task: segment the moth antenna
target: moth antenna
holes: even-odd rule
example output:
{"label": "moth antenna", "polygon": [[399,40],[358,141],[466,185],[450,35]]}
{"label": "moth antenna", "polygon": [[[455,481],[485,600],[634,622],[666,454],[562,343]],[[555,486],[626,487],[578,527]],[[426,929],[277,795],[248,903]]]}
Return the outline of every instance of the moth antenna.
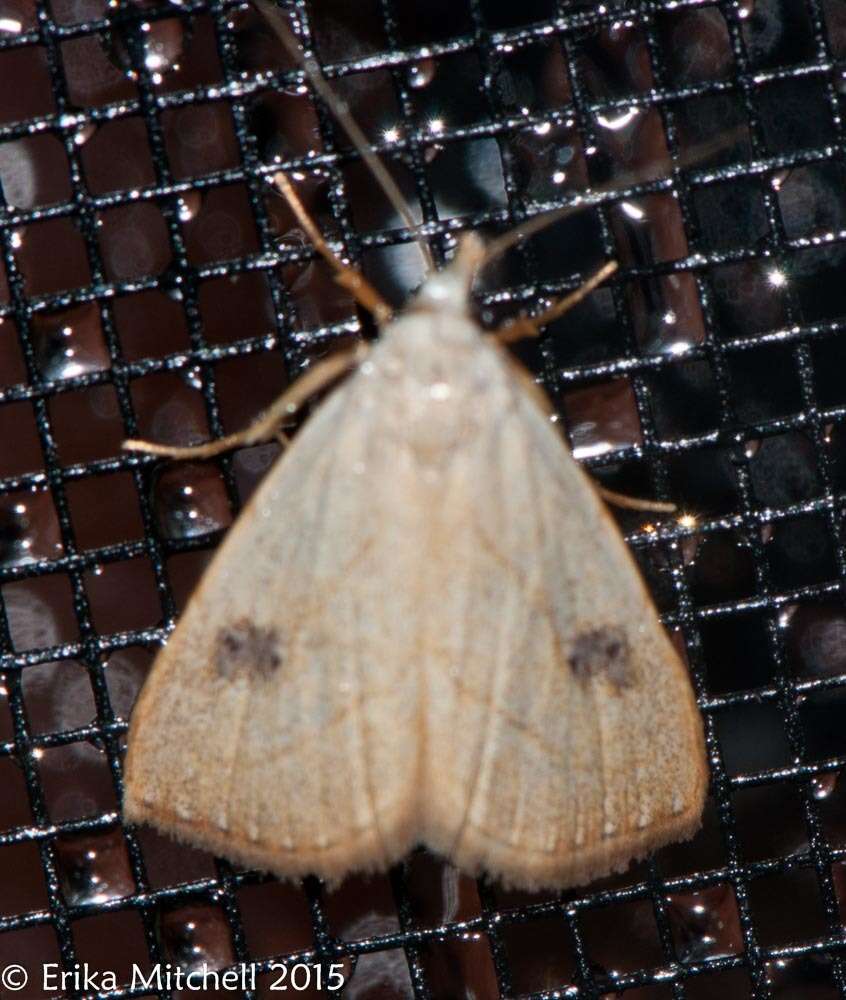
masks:
{"label": "moth antenna", "polygon": [[[562,208],[539,214],[521,223],[488,243],[483,257],[474,276],[474,281],[485,267],[513,246],[554,224],[588,207],[598,204],[614,194],[621,194],[628,188],[647,182],[643,171],[633,171],[621,176],[614,184],[602,185],[574,195],[572,202]],[[696,165],[710,155],[728,147],[746,131],[738,127],[713,140],[699,144],[679,157],[673,164],[673,170],[684,170]]]}
{"label": "moth antenna", "polygon": [[346,102],[341,99],[331,87],[314,57],[305,52],[271,0],[253,0],[288,53],[305,72],[315,90],[329,108],[368,167],[377,183],[410,232],[414,233],[416,243],[424,260],[426,271],[431,273],[435,268],[431,251],[425,240],[420,237],[410,206],[382,160],[373,150],[362,130],[350,112]]}

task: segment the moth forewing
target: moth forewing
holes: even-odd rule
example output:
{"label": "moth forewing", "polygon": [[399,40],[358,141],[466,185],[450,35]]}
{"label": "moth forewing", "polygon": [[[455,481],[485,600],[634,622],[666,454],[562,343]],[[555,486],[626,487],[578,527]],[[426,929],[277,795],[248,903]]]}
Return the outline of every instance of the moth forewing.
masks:
{"label": "moth forewing", "polygon": [[[408,600],[401,543],[407,511],[386,511],[381,491],[372,489],[374,450],[368,397],[370,377],[359,371],[325,401],[260,487],[221,546],[174,633],[156,661],[130,723],[125,808],[130,819],[148,821],[167,832],[231,858],[289,876],[313,872],[336,879],[352,868],[378,868],[401,856],[413,842],[420,676],[414,671],[397,672],[389,654],[405,629],[402,603]],[[384,587],[393,591],[395,616],[374,621],[367,611],[381,605]]]}
{"label": "moth forewing", "polygon": [[660,624],[627,548],[589,481],[571,457],[557,431],[505,365],[502,391],[483,394],[477,402],[481,430],[454,462],[437,513],[440,547],[433,549],[432,613],[440,616],[440,662],[429,660],[429,729],[426,842],[469,871],[490,871],[510,884],[528,888],[579,884],[618,869],[663,843],[691,835],[698,826],[708,783],[701,724],[687,673]]}

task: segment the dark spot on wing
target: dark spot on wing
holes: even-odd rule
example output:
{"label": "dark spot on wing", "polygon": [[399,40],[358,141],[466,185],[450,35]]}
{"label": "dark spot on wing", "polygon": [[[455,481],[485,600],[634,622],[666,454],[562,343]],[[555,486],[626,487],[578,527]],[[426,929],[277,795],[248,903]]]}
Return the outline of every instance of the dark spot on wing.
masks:
{"label": "dark spot on wing", "polygon": [[619,689],[630,685],[633,681],[633,676],[630,649],[626,635],[622,629],[611,626],[604,626],[579,634],[573,644],[569,658],[570,664],[577,678],[584,680],[599,676],[603,676]]}
{"label": "dark spot on wing", "polygon": [[217,635],[215,653],[215,666],[220,677],[231,678],[242,672],[248,676],[254,675],[263,678],[269,678],[282,666],[283,658],[281,642],[275,629],[258,626],[246,619],[241,619],[233,624],[220,629]]}

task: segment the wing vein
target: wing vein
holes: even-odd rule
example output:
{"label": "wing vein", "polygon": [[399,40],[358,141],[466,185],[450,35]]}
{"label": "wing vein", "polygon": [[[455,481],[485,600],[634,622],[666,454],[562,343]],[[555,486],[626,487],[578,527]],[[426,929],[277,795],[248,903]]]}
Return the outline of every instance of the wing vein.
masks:
{"label": "wing vein", "polygon": [[[507,631],[505,623],[508,615],[504,613],[498,619],[497,638],[494,650],[494,662],[484,700],[487,705],[487,714],[484,731],[479,736],[475,763],[467,786],[466,807],[454,839],[453,853],[457,853],[467,830],[480,791],[482,778],[496,721],[496,691],[503,668],[503,659],[501,652],[503,637]],[[490,434],[490,455],[487,465],[498,475],[497,490],[491,495],[502,498],[508,496],[503,474],[502,447],[505,422],[500,416],[496,422],[496,432]],[[473,524],[474,531],[482,531],[476,517]],[[465,623],[465,649],[469,629]]]}
{"label": "wing vein", "polygon": [[[523,450],[525,478],[529,485],[528,494],[533,504],[530,519],[534,536],[534,559],[531,563],[527,583],[527,596],[537,592],[541,598],[540,603],[549,610],[545,616],[551,634],[552,648],[557,651],[560,645],[554,612],[545,597],[543,582],[547,553],[548,533],[544,518],[546,505],[542,498],[543,493],[540,487],[534,460],[535,450],[530,439]],[[543,671],[544,677],[538,676],[536,685],[532,691],[533,705],[527,714],[532,715],[535,704],[541,711],[548,702],[546,695],[539,699],[539,693],[542,686],[548,690],[550,683],[550,671],[560,669],[562,665],[555,656],[545,664],[539,663],[536,667],[539,675]],[[528,780],[525,776],[519,784],[518,798],[515,813],[513,834],[516,842],[525,818],[526,801],[528,793]],[[519,408],[524,404],[524,398],[517,398],[514,404]],[[527,635],[533,627],[530,617],[526,623]]]}

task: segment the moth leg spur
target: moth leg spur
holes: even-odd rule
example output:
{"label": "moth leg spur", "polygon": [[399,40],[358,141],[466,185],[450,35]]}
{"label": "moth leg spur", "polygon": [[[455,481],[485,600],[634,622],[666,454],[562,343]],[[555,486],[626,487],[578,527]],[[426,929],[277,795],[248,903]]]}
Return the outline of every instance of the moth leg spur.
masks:
{"label": "moth leg spur", "polygon": [[578,288],[565,297],[556,301],[548,308],[536,316],[524,315],[508,320],[493,333],[500,344],[509,344],[525,338],[537,336],[542,328],[563,315],[576,305],[618,269],[617,261],[610,261],[601,267]]}
{"label": "moth leg spur", "polygon": [[127,450],[180,460],[204,460],[238,447],[247,447],[268,441],[281,435],[281,426],[312,396],[329,385],[361,362],[369,351],[365,344],[358,344],[354,348],[336,353],[318,362],[282,393],[271,406],[248,427],[243,430],[206,443],[190,446],[172,446],[134,439],[125,440],[123,447]]}

